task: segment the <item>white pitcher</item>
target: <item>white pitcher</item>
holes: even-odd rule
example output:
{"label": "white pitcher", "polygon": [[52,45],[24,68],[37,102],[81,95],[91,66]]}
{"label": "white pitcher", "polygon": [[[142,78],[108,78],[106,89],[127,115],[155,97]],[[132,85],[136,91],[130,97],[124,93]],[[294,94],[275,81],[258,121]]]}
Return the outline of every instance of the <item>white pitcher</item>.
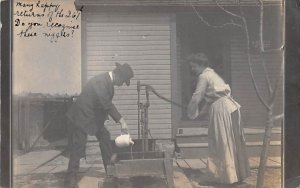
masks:
{"label": "white pitcher", "polygon": [[134,144],[134,143],[131,138],[129,134],[122,134],[116,138],[115,141],[116,146],[120,147],[120,148],[129,146],[130,144]]}

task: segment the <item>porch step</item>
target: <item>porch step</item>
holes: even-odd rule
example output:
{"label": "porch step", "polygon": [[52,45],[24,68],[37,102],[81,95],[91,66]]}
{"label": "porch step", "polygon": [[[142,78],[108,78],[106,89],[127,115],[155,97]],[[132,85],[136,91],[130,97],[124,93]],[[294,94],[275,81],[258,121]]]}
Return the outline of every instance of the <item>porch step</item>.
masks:
{"label": "porch step", "polygon": [[[176,134],[176,139],[177,143],[207,143],[207,139],[208,139],[207,135],[208,133],[207,128],[180,128],[178,132],[180,132],[180,134]],[[265,130],[261,128],[244,128],[244,130],[245,138],[246,142],[252,142],[263,141]],[[282,134],[281,133],[281,129],[276,127],[272,129],[271,141],[281,141]]]}
{"label": "porch step", "polygon": [[[204,134],[198,134],[190,135],[178,134],[177,133],[176,138],[177,143],[207,143],[208,141],[208,136]],[[264,134],[244,134],[246,142],[250,142],[263,141],[264,137]],[[281,133],[272,133],[271,137],[271,141],[280,141],[282,136]]]}
{"label": "porch step", "polygon": [[[181,157],[186,159],[201,158],[207,158],[208,154],[208,143],[177,143],[177,144],[180,149]],[[247,152],[248,156],[251,157],[259,157],[262,149],[263,142],[246,142]],[[272,141],[271,140],[270,145],[268,152],[268,156],[278,157],[281,156],[281,141]]]}
{"label": "porch step", "polygon": [[[174,160],[175,165],[176,165],[182,169],[202,170],[207,167],[207,158],[201,158],[199,159],[178,159]],[[276,168],[280,168],[282,166],[281,163],[281,157],[268,157],[266,165],[268,167]],[[260,157],[249,157],[249,162],[250,168],[257,168],[259,167]]]}
{"label": "porch step", "polygon": [[[208,128],[204,127],[199,128],[179,128],[176,137],[176,142],[179,148],[180,148],[181,154],[184,158],[188,158],[207,157],[208,152],[207,148],[208,144],[207,145],[208,139]],[[250,157],[259,157],[262,149],[263,141],[265,130],[264,128],[244,128],[244,131],[247,148],[247,152]],[[282,136],[280,127],[275,127],[272,129],[271,142],[269,152],[269,156],[281,156],[281,142]]]}

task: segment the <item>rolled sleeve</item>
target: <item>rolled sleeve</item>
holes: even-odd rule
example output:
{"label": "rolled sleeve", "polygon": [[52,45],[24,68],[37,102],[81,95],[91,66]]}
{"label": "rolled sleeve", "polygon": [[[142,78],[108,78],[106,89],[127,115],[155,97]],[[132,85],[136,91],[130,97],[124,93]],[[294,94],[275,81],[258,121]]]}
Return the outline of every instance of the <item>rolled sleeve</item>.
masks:
{"label": "rolled sleeve", "polygon": [[208,83],[207,79],[202,75],[200,75],[198,79],[198,82],[194,93],[193,94],[191,99],[188,105],[188,112],[187,114],[190,119],[195,119],[199,114],[198,104],[203,100],[206,90]]}

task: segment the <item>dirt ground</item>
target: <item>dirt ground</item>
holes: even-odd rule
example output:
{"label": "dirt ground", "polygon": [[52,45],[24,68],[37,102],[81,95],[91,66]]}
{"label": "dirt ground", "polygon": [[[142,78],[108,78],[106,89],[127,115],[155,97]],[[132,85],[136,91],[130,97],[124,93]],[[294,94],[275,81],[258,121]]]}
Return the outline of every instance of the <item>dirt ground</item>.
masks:
{"label": "dirt ground", "polygon": [[[33,172],[27,173],[26,168],[30,167],[29,163],[34,166],[37,159],[35,154],[32,159],[22,160],[23,164],[18,167],[24,169],[24,172],[14,176],[14,188],[45,188],[49,187],[54,188],[64,188],[63,184],[68,162],[68,156],[60,156],[54,160],[44,165],[32,173]],[[254,188],[256,184],[258,169],[253,167],[251,170],[251,176],[242,184],[232,185],[228,186],[215,184],[208,184],[204,185],[199,183],[204,175],[205,169],[199,169],[197,170],[189,168],[180,168],[175,162],[173,166],[174,170],[174,181],[177,188],[226,188],[230,187],[239,188]],[[102,163],[98,143],[87,146],[87,159],[82,161],[80,165],[80,172],[78,180],[79,182],[79,188],[94,188],[98,187],[98,182],[103,182],[101,187],[105,188],[106,176]],[[129,180],[120,180],[121,188],[166,188],[166,180],[150,177],[136,177]],[[266,168],[264,188],[281,188],[281,167],[275,168]],[[164,150],[171,154],[174,148],[170,143],[159,143],[157,147],[160,149]],[[46,155],[51,151],[38,151],[38,155]]]}
{"label": "dirt ground", "polygon": [[[184,171],[185,174],[191,182],[194,188],[214,187],[215,188],[254,188],[256,185],[256,180],[258,169],[251,169],[251,176],[244,181],[244,182],[240,184],[228,185],[208,184],[200,184],[197,182],[201,182],[201,174],[194,172]],[[281,188],[281,169],[279,168],[267,168],[265,174],[264,188]]]}
{"label": "dirt ground", "polygon": [[[59,187],[63,188],[63,182],[65,175],[64,171],[59,173],[47,174],[39,173],[39,174],[20,176],[14,178],[16,182],[15,187],[26,188],[44,188],[48,187],[59,188]],[[189,182],[191,188],[254,188],[256,183],[257,169],[252,169],[252,176],[245,181],[245,183],[237,185],[221,185],[215,184],[199,185],[198,182],[201,181],[201,175],[195,171],[191,171],[187,170],[184,173],[188,179],[187,182],[182,181],[182,183],[176,184],[176,188],[189,188]],[[166,188],[166,182],[162,179],[155,178],[149,177],[136,177],[129,180],[120,180],[120,185],[125,188],[143,188]],[[281,188],[281,173],[279,168],[276,169],[266,169],[265,180],[264,188]],[[98,176],[100,181],[105,181],[104,176],[101,172],[97,174],[93,174]],[[86,175],[86,174],[82,172],[79,177],[79,179]],[[103,188],[106,188],[104,184]]]}

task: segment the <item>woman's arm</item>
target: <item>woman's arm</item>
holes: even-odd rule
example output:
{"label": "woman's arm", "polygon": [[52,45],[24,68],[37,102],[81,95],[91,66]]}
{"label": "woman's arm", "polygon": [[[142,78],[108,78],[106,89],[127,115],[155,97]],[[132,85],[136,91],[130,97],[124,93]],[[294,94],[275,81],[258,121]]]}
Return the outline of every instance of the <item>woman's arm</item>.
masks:
{"label": "woman's arm", "polygon": [[198,81],[196,89],[192,96],[192,97],[188,105],[188,109],[187,114],[190,119],[195,119],[199,114],[198,104],[203,100],[206,90],[208,83],[207,79],[202,75],[200,75]]}

